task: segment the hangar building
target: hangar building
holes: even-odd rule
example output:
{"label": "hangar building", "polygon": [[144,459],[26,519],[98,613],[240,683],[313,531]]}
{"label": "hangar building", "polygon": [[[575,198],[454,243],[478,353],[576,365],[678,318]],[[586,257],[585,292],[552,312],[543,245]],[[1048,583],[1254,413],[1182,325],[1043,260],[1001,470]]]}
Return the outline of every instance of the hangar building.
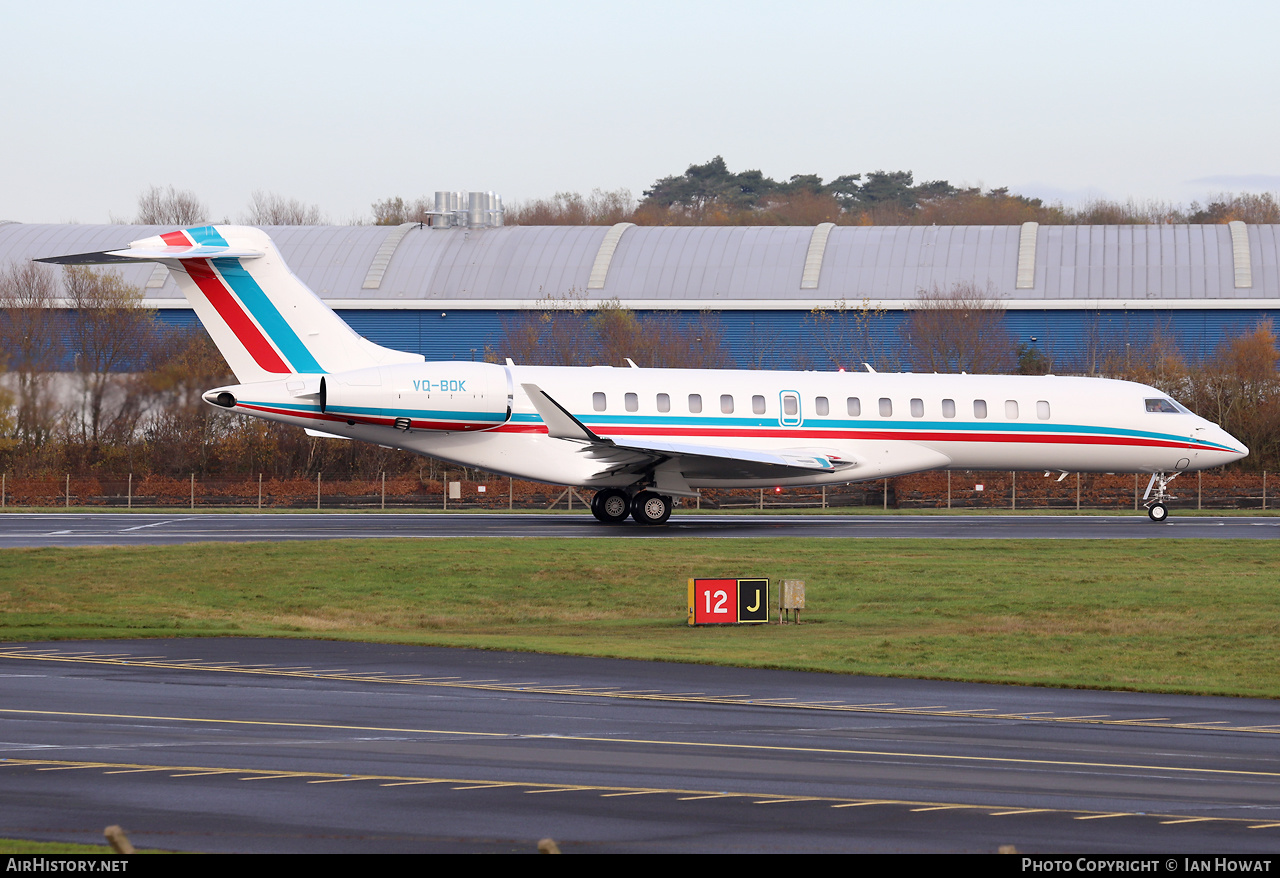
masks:
{"label": "hangar building", "polygon": [[[1081,355],[1091,325],[1140,345],[1157,323],[1172,331],[1187,357],[1210,355],[1224,337],[1280,312],[1280,225],[1222,225],[969,226],[645,227],[635,225],[488,227],[375,226],[267,227],[293,271],[360,333],[381,344],[438,359],[482,358],[487,345],[501,352],[505,319],[552,301],[617,301],[636,312],[717,312],[730,353],[742,366],[831,368],[804,357],[814,328],[813,309],[861,308],[885,347],[901,350],[900,325],[922,291],[973,283],[1006,308],[1006,324],[1016,343],[1045,350],[1061,361]],[[112,249],[171,229],[150,226],[1,223],[0,266],[37,257]],[[166,270],[149,264],[122,267],[125,280],[145,290],[146,301],[170,324],[189,324],[195,318]]]}

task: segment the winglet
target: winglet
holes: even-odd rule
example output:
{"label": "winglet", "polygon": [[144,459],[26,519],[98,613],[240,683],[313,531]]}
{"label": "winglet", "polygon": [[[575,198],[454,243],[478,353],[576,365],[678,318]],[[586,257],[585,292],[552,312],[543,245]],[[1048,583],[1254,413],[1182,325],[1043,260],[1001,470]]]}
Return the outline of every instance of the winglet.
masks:
{"label": "winglet", "polygon": [[521,384],[523,389],[548,428],[548,435],[553,438],[592,442],[607,442],[595,434],[562,406],[534,384]]}

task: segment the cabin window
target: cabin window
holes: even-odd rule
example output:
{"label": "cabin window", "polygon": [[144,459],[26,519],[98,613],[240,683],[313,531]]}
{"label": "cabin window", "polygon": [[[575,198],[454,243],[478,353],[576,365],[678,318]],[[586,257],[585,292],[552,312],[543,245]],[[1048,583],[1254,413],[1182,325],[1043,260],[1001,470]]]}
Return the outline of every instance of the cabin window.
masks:
{"label": "cabin window", "polygon": [[1179,410],[1174,402],[1168,399],[1146,399],[1145,402],[1146,411],[1150,413],[1177,413]]}
{"label": "cabin window", "polygon": [[955,401],[952,399],[943,399],[941,405],[942,414],[944,418],[954,418],[956,415],[956,410]]}
{"label": "cabin window", "polygon": [[636,393],[629,392],[624,395],[624,406],[627,412],[634,412],[638,411],[638,397]]}
{"label": "cabin window", "polygon": [[784,395],[782,399],[784,416],[795,417],[798,413],[798,398],[793,394],[789,393]]}
{"label": "cabin window", "polygon": [[987,416],[987,404],[985,400],[974,400],[973,407],[974,417],[978,419],[985,419]]}
{"label": "cabin window", "polygon": [[1018,419],[1019,415],[1019,407],[1016,400],[1006,400],[1005,407],[1006,418],[1011,419]]}
{"label": "cabin window", "polygon": [[702,402],[700,394],[689,394],[688,399],[688,406],[690,413],[700,413],[702,410]]}
{"label": "cabin window", "polygon": [[879,413],[881,417],[891,417],[893,412],[892,401],[888,398],[879,398]]}
{"label": "cabin window", "polygon": [[604,392],[595,392],[593,395],[593,410],[598,411],[606,411],[606,396]]}
{"label": "cabin window", "polygon": [[829,415],[829,400],[825,397],[817,397],[815,401],[815,413],[820,416],[825,416]]}
{"label": "cabin window", "polygon": [[765,414],[766,408],[765,397],[761,395],[753,395],[752,400],[752,410],[754,414],[760,415]]}
{"label": "cabin window", "polygon": [[732,414],[734,411],[734,400],[732,395],[724,394],[720,398],[720,408],[722,413],[727,414]]}
{"label": "cabin window", "polygon": [[1037,418],[1043,420],[1048,420],[1050,417],[1050,405],[1048,401],[1041,400],[1036,403],[1037,411]]}
{"label": "cabin window", "polygon": [[922,399],[916,398],[910,399],[910,408],[911,416],[917,418],[923,417],[924,413],[924,408]]}
{"label": "cabin window", "polygon": [[847,415],[856,417],[860,416],[861,410],[860,403],[860,399],[855,397],[847,398]]}
{"label": "cabin window", "polygon": [[658,393],[656,399],[656,405],[659,412],[665,413],[670,411],[670,398],[668,394],[664,393]]}

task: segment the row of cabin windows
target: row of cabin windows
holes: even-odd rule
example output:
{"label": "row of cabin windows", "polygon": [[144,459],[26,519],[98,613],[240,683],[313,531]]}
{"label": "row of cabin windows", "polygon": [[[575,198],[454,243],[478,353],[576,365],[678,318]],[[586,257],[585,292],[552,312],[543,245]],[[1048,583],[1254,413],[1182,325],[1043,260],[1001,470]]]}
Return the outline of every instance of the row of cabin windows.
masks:
{"label": "row of cabin windows", "polygon": [[[790,417],[797,416],[799,408],[798,397],[789,393],[782,397],[783,415]],[[988,416],[989,408],[986,400],[972,400],[973,418],[985,420]],[[848,416],[860,417],[863,412],[860,397],[849,397],[845,402]],[[820,396],[814,399],[814,411],[817,416],[829,416],[831,408],[828,398]],[[941,415],[948,419],[957,417],[957,405],[954,399],[942,399],[941,404]],[[1015,420],[1020,417],[1020,406],[1017,400],[1005,400],[1004,413],[1006,419]],[[925,404],[921,398],[912,398],[909,402],[910,415],[915,418],[925,417]],[[720,413],[733,414],[735,410],[734,395],[724,394],[719,397]],[[688,394],[688,412],[695,414],[703,412],[702,394]],[[879,398],[877,409],[880,417],[893,417],[893,401],[889,398]],[[758,415],[766,414],[766,401],[764,395],[752,395],[751,400],[752,413]],[[637,393],[629,392],[624,394],[624,407],[627,412],[637,412],[640,406]],[[670,394],[660,393],[656,395],[657,412],[664,413],[671,412]],[[593,410],[600,412],[607,410],[607,398],[605,392],[594,392],[593,397]],[[1036,418],[1044,420],[1050,419],[1050,403],[1040,399],[1036,404]]]}

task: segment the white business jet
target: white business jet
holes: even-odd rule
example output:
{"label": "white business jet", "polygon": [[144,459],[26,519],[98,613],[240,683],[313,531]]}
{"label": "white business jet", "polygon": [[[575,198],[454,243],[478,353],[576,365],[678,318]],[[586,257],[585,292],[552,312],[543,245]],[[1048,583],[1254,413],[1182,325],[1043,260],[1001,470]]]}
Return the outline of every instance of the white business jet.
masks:
{"label": "white business jet", "polygon": [[1126,381],[1082,377],[855,373],[534,366],[465,362],[426,362],[422,356],[385,348],[360,337],[290,271],[270,238],[257,228],[204,225],[134,242],[122,250],[41,259],[54,265],[154,261],[167,266],[241,384],[209,390],[203,399],[224,409],[305,428],[312,434],[367,441],[522,479],[593,489],[592,511],[600,521],[662,524],[670,516],[674,497],[695,497],[697,489],[835,485],[935,469],[1150,473],[1145,505],[1153,522],[1167,518],[1168,483],[1179,474],[1227,464],[1249,453],[1239,441],[1154,388]]}

